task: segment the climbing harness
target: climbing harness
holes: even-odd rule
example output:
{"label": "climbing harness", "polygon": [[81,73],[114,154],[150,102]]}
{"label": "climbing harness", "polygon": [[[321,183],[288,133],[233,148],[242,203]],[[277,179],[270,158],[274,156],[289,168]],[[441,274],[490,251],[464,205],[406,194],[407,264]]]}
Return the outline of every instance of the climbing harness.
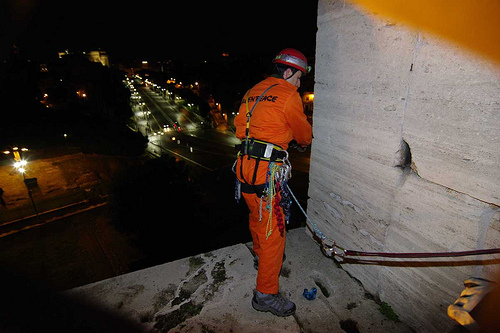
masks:
{"label": "climbing harness", "polygon": [[[285,154],[280,163],[274,162],[269,163],[267,171],[265,184],[261,185],[251,185],[242,183],[236,178],[235,195],[235,199],[239,202],[241,192],[250,193],[256,193],[260,198],[259,222],[262,220],[262,216],[263,202],[266,201],[265,211],[269,212],[269,215],[266,227],[266,239],[272,234],[272,217],[274,213],[277,220],[277,225],[281,235],[283,236],[285,229],[285,223],[288,224],[290,219],[291,205],[291,201],[289,189],[287,182],[290,177],[292,167],[288,159],[288,152],[284,150]],[[233,165],[233,172],[235,172],[236,162]],[[283,207],[283,215],[281,212],[280,207]]]}
{"label": "climbing harness", "polygon": [[[251,109],[249,108],[250,90],[247,92],[245,100],[247,121],[246,125],[245,138],[240,145],[236,145],[235,148],[238,153],[237,158],[232,168],[235,175],[238,158],[241,158],[240,169],[240,175],[244,182],[241,182],[237,177],[235,187],[235,198],[238,203],[242,193],[255,193],[260,199],[259,221],[262,220],[263,201],[267,202],[264,208],[269,214],[266,229],[266,239],[270,236],[273,231],[272,224],[272,218],[273,214],[276,216],[278,229],[283,237],[286,223],[289,223],[290,216],[291,200],[288,191],[287,181],[290,177],[291,171],[291,165],[288,159],[288,152],[281,147],[272,143],[250,137],[250,119],[257,105],[269,90],[278,84],[273,84],[263,91],[254,104]],[[252,179],[249,183],[243,176],[243,160],[245,155],[249,161],[251,158],[256,160]],[[269,162],[266,175],[266,180],[265,184],[255,184],[259,164],[261,160]],[[283,207],[283,214],[279,208]]]}
{"label": "climbing harness", "polygon": [[243,162],[243,157],[247,156],[248,160],[252,158],[256,159],[256,163],[252,180],[249,183],[243,176],[242,167],[243,169],[243,163],[240,164],[240,175],[244,181],[243,183],[236,179],[235,192],[235,199],[239,202],[241,191],[248,193],[256,193],[260,196],[262,193],[263,186],[255,185],[258,167],[261,160],[270,161],[280,161],[281,158],[285,157],[286,151],[277,145],[262,140],[258,140],[254,138],[249,138],[250,119],[257,105],[268,90],[277,85],[278,84],[273,84],[263,91],[263,92],[256,100],[251,109],[249,109],[249,100],[250,90],[247,92],[245,100],[247,114],[246,112],[247,120],[245,134],[245,138],[241,144],[235,146],[235,150],[238,152],[236,160],[233,165],[233,171],[236,175],[236,166],[238,158],[241,158],[241,162]]}
{"label": "climbing harness", "polygon": [[336,244],[336,242],[326,237],[322,231],[317,226],[309,217],[287,184],[289,192],[306,218],[307,223],[306,224],[309,229],[312,233],[315,240],[320,244],[323,254],[328,257],[333,257],[337,256],[342,258],[351,256],[352,257],[373,257],[396,258],[428,258],[451,257],[471,256],[475,255],[498,254],[500,253],[500,248],[464,251],[446,252],[409,253],[368,252],[348,250],[343,248]]}
{"label": "climbing harness", "polygon": [[238,152],[238,156],[246,156],[250,158],[258,159],[266,161],[276,161],[281,162],[286,155],[286,150],[277,145],[264,141],[251,138],[242,140],[242,143],[235,146],[235,150]]}

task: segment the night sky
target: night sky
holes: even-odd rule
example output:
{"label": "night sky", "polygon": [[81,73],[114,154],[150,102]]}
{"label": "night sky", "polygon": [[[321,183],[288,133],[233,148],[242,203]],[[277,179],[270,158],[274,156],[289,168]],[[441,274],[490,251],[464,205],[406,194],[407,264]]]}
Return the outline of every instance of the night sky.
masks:
{"label": "night sky", "polygon": [[314,55],[315,45],[317,0],[305,0],[293,2],[256,0],[252,1],[155,1],[148,0],[134,1],[77,1],[11,0],[3,1],[0,10],[3,16],[0,28],[2,35],[0,59],[5,58],[13,43],[28,57],[41,60],[57,57],[57,52],[65,50],[84,51],[99,49],[107,51],[111,61],[146,59],[166,59],[174,57],[202,58],[224,52],[235,54],[273,54],[286,47],[298,48],[309,56]]}

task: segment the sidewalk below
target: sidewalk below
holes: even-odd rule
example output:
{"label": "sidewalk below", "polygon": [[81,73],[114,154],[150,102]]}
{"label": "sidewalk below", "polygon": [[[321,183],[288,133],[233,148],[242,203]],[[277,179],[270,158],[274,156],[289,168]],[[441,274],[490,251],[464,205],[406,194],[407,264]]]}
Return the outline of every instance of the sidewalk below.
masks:
{"label": "sidewalk below", "polygon": [[[153,267],[73,289],[65,293],[70,296],[79,296],[143,325],[145,331],[176,332],[360,332],[412,332],[404,323],[393,321],[381,313],[380,307],[355,279],[351,278],[347,272],[337,266],[333,260],[323,256],[317,244],[306,234],[304,229],[295,229],[287,232],[286,257],[280,279],[280,293],[297,304],[297,310],[294,316],[280,318],[268,313],[257,312],[252,308],[251,303],[257,273],[253,266],[253,257],[248,245],[240,244]],[[301,295],[305,289],[317,288],[316,300],[309,301]]]}

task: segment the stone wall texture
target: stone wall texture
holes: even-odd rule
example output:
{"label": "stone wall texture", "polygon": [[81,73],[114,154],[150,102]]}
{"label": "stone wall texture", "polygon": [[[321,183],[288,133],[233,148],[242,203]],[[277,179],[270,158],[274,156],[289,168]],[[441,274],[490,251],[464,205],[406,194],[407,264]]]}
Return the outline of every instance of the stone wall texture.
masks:
{"label": "stone wall texture", "polygon": [[[427,252],[460,251],[488,248],[500,248],[500,115],[500,69],[482,58],[425,32],[413,30],[366,12],[344,1],[319,0],[315,74],[314,135],[311,157],[308,214],[329,237],[345,248],[354,250],[390,252]],[[447,317],[446,309],[460,294],[465,279],[471,276],[492,278],[500,262],[497,256],[476,256],[457,259],[397,260],[381,263],[346,262],[341,264],[372,293],[391,305],[401,319],[417,331],[440,332],[448,330],[455,323]]]}

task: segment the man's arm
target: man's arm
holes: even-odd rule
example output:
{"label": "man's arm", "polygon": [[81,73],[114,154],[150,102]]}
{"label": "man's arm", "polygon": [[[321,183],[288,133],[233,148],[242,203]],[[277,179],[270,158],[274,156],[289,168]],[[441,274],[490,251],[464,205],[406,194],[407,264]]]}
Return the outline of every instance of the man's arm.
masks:
{"label": "man's arm", "polygon": [[311,144],[312,140],[312,128],[308,121],[306,116],[303,111],[302,101],[299,94],[292,94],[288,99],[285,104],[285,117],[292,131],[293,139],[301,146],[307,146]]}

